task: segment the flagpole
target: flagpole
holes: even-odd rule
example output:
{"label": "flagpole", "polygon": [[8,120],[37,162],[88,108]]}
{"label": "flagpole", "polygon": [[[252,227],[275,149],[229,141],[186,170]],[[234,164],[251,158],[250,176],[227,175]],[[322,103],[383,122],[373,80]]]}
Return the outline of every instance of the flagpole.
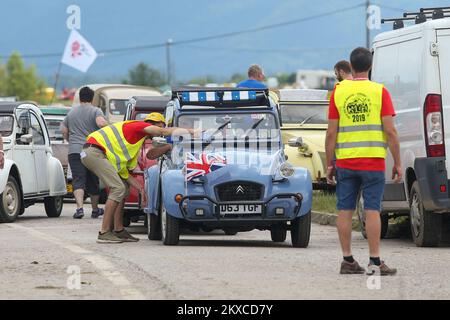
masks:
{"label": "flagpole", "polygon": [[62,64],[61,59],[59,62],[57,71],[55,79],[53,96],[52,97],[50,104],[53,104],[56,94],[56,91],[60,76],[60,75]]}

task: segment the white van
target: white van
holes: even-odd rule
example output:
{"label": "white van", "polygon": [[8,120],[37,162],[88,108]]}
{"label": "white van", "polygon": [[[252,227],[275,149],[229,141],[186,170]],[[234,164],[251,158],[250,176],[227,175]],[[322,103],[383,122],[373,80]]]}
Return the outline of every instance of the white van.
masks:
{"label": "white van", "polygon": [[392,155],[388,156],[386,169],[386,183],[383,201],[383,226],[386,231],[388,215],[410,215],[412,237],[417,246],[435,246],[439,244],[443,235],[443,219],[444,213],[450,212],[449,167],[450,163],[446,158],[450,153],[450,18],[431,19],[431,10],[427,15],[428,21],[380,34],[374,39],[373,46],[374,59],[371,80],[384,84],[391,94],[397,115],[395,121],[399,136],[404,177],[404,183],[394,184],[390,176],[393,164]]}

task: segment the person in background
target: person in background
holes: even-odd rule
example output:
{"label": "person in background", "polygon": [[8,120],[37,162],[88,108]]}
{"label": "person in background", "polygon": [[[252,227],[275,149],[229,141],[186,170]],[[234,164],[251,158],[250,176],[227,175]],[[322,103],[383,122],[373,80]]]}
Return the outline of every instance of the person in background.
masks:
{"label": "person in background", "polygon": [[92,209],[91,218],[97,218],[103,214],[103,209],[98,207],[100,190],[98,177],[85,167],[81,162],[80,155],[82,148],[86,141],[86,137],[91,133],[108,124],[100,108],[94,107],[92,103],[94,96],[94,91],[88,87],[82,87],[79,93],[80,105],[72,108],[63,121],[61,128],[64,137],[69,143],[69,164],[72,172],[74,193],[77,207],[76,211],[73,216],[74,219],[81,219],[84,215],[84,210],[83,208],[85,189],[90,196]]}
{"label": "person in background", "polygon": [[336,78],[340,83],[344,80],[352,80],[353,78],[352,73],[351,66],[349,62],[345,60],[341,60],[334,66],[334,70]]}
{"label": "person in background", "polygon": [[254,64],[249,67],[248,72],[248,79],[239,83],[236,88],[242,88],[261,89],[265,89],[268,87],[262,82],[265,80],[265,76],[263,70],[259,65],[255,64]]}
{"label": "person in background", "polygon": [[4,159],[3,142],[1,134],[0,137],[0,169],[3,169],[4,167]]}
{"label": "person in background", "polygon": [[[380,258],[380,241],[381,223],[380,218],[381,204],[385,183],[385,161],[388,146],[393,158],[392,179],[396,182],[400,182],[402,178],[402,172],[399,142],[393,119],[395,112],[389,92],[381,84],[373,82],[367,78],[372,67],[372,55],[370,51],[364,48],[357,48],[351,53],[350,60],[353,73],[353,81],[344,80],[336,86],[330,98],[329,113],[329,122],[326,137],[327,182],[333,185],[337,181],[336,191],[338,215],[337,226],[343,257],[340,274],[361,274],[366,272],[353,257],[351,248],[352,228],[352,219],[359,193],[363,197],[366,216],[366,226],[370,257],[367,274],[395,275],[398,270],[388,267]],[[332,160],[336,157],[335,167]]]}

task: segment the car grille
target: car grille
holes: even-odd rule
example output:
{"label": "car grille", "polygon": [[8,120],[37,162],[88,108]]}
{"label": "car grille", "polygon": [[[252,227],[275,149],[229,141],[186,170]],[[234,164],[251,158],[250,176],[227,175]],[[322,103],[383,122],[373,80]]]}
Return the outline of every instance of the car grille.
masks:
{"label": "car grille", "polygon": [[216,192],[220,201],[257,201],[261,200],[264,190],[263,185],[255,183],[249,182],[238,181],[236,182],[231,182],[222,184],[216,187]]}

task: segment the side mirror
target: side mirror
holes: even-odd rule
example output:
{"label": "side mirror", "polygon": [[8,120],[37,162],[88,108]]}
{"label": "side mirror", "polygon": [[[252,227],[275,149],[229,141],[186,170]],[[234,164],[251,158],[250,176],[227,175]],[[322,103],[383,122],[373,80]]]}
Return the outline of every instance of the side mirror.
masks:
{"label": "side mirror", "polygon": [[21,136],[20,137],[20,141],[25,144],[29,144],[33,141],[33,137],[32,134],[25,134]]}
{"label": "side mirror", "polygon": [[165,139],[167,138],[161,137],[153,137],[152,139],[152,143],[153,147],[161,147],[168,144],[167,140]]}
{"label": "side mirror", "polygon": [[297,138],[293,138],[289,139],[288,144],[290,147],[294,147],[298,148],[303,146],[304,145],[303,141],[301,137],[295,137]]}

